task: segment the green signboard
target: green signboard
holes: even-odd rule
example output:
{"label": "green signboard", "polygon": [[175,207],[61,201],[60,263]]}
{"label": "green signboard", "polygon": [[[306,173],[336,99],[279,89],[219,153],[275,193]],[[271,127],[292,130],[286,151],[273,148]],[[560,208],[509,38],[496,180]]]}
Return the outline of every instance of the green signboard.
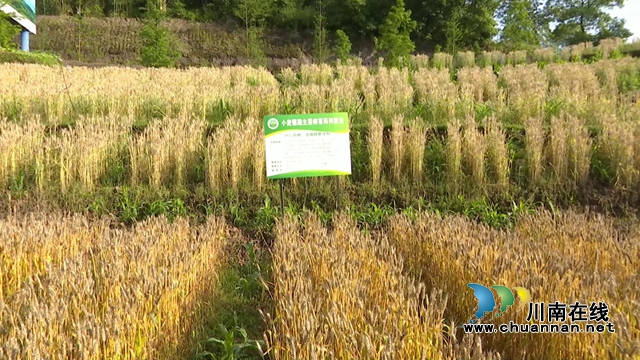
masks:
{"label": "green signboard", "polygon": [[265,142],[267,177],[271,179],[286,178],[343,175],[351,175],[351,166],[348,113],[323,113],[321,114],[286,115],[272,115],[264,117]]}
{"label": "green signboard", "polygon": [[14,19],[17,23],[30,32],[36,34],[36,28],[35,21],[36,23],[35,0],[0,0],[0,11],[4,12]]}

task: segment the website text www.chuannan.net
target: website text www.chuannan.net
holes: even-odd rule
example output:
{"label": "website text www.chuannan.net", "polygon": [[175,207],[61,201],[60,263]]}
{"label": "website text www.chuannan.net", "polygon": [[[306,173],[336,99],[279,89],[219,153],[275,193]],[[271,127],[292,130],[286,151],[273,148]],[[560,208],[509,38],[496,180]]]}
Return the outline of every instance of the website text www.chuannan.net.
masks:
{"label": "website text www.chuannan.net", "polygon": [[511,321],[507,324],[502,324],[498,325],[492,324],[463,324],[464,333],[562,333],[566,334],[577,333],[602,333],[606,332],[615,333],[614,324],[608,322],[605,324],[601,323],[595,324],[519,324]]}

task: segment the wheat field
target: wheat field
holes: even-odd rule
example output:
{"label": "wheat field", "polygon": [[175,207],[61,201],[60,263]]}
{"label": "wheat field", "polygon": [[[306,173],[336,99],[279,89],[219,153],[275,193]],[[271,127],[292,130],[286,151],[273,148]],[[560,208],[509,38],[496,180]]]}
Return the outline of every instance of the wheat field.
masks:
{"label": "wheat field", "polygon": [[202,332],[201,323],[197,316],[206,299],[213,296],[217,269],[223,258],[224,246],[229,236],[229,228],[224,221],[213,217],[201,226],[190,226],[188,220],[182,218],[170,224],[165,217],[140,222],[130,229],[117,229],[107,220],[91,220],[82,216],[66,216],[50,213],[12,216],[0,221],[0,359],[176,359],[186,357],[190,350],[192,336]]}
{"label": "wheat field", "polygon": [[[559,215],[543,212],[524,216],[513,230],[497,230],[457,216],[444,218],[433,214],[391,216],[383,229],[371,232],[360,230],[349,215],[335,214],[329,229],[311,212],[301,218],[285,217],[276,225],[273,249],[272,309],[264,309],[265,336],[271,359],[506,359],[515,358],[538,359],[640,359],[640,294],[637,261],[640,251],[639,224],[623,227],[602,216],[569,212]],[[0,221],[2,227],[0,309],[2,313],[0,358],[15,359],[65,358],[82,359],[178,359],[187,356],[191,339],[200,329],[199,308],[215,297],[214,285],[232,229],[214,216],[199,226],[180,218],[172,223],[163,218],[144,221],[129,229],[114,228],[110,221],[50,214],[11,216]],[[476,304],[467,282],[530,288],[533,301],[570,303],[574,302],[605,301],[616,333],[592,334],[466,334],[458,327],[470,317]],[[525,322],[526,309],[518,307],[495,323]]]}
{"label": "wheat field", "polygon": [[[524,217],[512,231],[499,231],[457,216],[444,218],[431,214],[424,214],[412,219],[405,215],[392,216],[383,230],[368,234],[358,230],[352,219],[344,215],[334,216],[331,230],[324,227],[313,213],[303,219],[288,217],[278,224],[273,252],[275,313],[269,319],[268,339],[278,359],[595,359],[640,359],[640,291],[637,271],[640,239],[637,222],[624,236],[611,219],[569,212],[561,215],[541,213]],[[499,284],[512,288],[519,286],[530,289],[532,301],[550,303],[557,301],[564,303],[603,301],[608,304],[610,321],[615,325],[615,333],[593,334],[464,334],[459,326],[470,318],[476,303],[468,283]],[[526,308],[516,308],[494,323],[526,323]]]}
{"label": "wheat field", "polygon": [[[0,66],[0,206],[11,211],[0,219],[0,359],[190,359],[198,342],[208,335],[206,314],[217,311],[221,277],[231,244],[256,221],[276,222],[266,233],[270,240],[269,302],[260,308],[268,359],[640,359],[640,228],[636,218],[624,223],[617,217],[570,211],[539,212],[516,216],[512,229],[496,229],[465,218],[422,211],[393,214],[377,227],[363,226],[352,207],[407,198],[428,203],[446,197],[475,196],[514,206],[528,198],[604,207],[599,199],[637,209],[640,192],[640,59],[607,59],[589,63],[542,63],[550,54],[537,52],[538,64],[522,64],[522,54],[482,53],[484,66],[475,65],[470,53],[429,58],[412,56],[411,66],[400,69],[357,65],[304,65],[298,70],[286,69],[274,74],[262,68],[237,67],[185,69],[73,68],[4,64]],[[348,211],[332,213],[297,211],[291,203],[284,218],[276,215],[267,199],[260,212],[242,213],[241,204],[252,195],[277,194],[277,184],[266,178],[262,119],[265,115],[334,112],[349,113],[353,174],[342,179]],[[533,302],[607,302],[615,334],[464,334],[460,327],[478,306],[468,283],[529,288]],[[100,205],[128,220],[142,218],[132,194],[138,189],[161,208],[170,196],[194,195],[174,206],[207,207],[205,217],[178,209],[177,216],[155,217],[123,224],[111,216],[95,216]],[[291,180],[292,199],[328,204],[336,194],[329,179]],[[514,306],[503,321],[526,322],[526,309]],[[215,212],[224,207],[235,216],[232,224]],[[562,54],[569,60],[587,47]],[[78,203],[84,214],[68,215]],[[108,194],[121,196],[108,205]],[[494,73],[492,62],[505,65]]]}
{"label": "wheat field", "polygon": [[262,117],[268,114],[348,111],[354,139],[364,142],[354,155],[362,164],[350,178],[350,182],[370,184],[378,190],[386,185],[406,184],[421,192],[447,182],[446,191],[498,194],[515,189],[542,189],[549,194],[584,194],[595,181],[620,192],[636,192],[640,183],[640,90],[635,86],[640,76],[640,60],[627,58],[591,63],[504,66],[496,76],[491,68],[465,67],[456,72],[454,81],[448,68],[370,69],[355,65],[305,65],[297,72],[288,68],[275,75],[263,69],[241,67],[176,70],[109,68],[54,68],[31,65],[1,65],[3,81],[0,85],[0,184],[46,192],[91,191],[114,181],[113,167],[123,167],[117,185],[144,186],[156,190],[201,186],[214,193],[231,187],[240,193],[265,188],[263,172]]}

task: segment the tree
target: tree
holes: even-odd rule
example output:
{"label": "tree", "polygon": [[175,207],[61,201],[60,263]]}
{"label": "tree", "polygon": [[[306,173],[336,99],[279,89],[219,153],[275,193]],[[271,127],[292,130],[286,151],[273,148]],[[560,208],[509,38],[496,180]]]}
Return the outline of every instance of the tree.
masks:
{"label": "tree", "polygon": [[263,32],[265,22],[272,9],[271,6],[272,2],[263,0],[239,0],[233,13],[244,22],[246,35],[246,56],[256,65],[264,65],[265,62]]}
{"label": "tree", "polygon": [[253,27],[263,27],[267,18],[270,14],[272,9],[270,1],[260,0],[238,0],[234,9],[234,15],[243,21],[246,29]]}
{"label": "tree", "polygon": [[[0,12],[0,48],[9,49],[16,49],[17,45],[15,39],[20,32],[20,27],[13,24],[11,19],[9,15],[5,14],[4,12]],[[0,0],[0,6],[2,3]]]}
{"label": "tree", "polygon": [[327,33],[325,22],[324,12],[322,0],[318,2],[318,12],[316,16],[314,36],[314,42],[313,47],[314,53],[314,57],[319,64],[325,62],[328,56]]}
{"label": "tree", "polygon": [[350,57],[350,53],[352,45],[349,38],[344,31],[340,30],[336,30],[336,41],[334,51],[338,59],[344,64]]}
{"label": "tree", "polygon": [[464,40],[464,35],[462,31],[462,26],[460,22],[461,15],[461,11],[458,7],[453,13],[449,20],[445,24],[445,51],[451,54],[456,54],[462,44]]}
{"label": "tree", "polygon": [[541,35],[538,30],[539,28],[534,18],[535,14],[534,4],[529,0],[511,0],[506,2],[506,8],[503,20],[504,24],[499,41],[506,51],[526,50],[540,46],[541,42]]}
{"label": "tree", "polygon": [[408,7],[412,12],[412,16],[420,23],[419,34],[420,38],[427,40],[431,45],[458,49],[469,48],[483,49],[493,44],[493,37],[497,34],[495,17],[499,4],[499,0],[407,0]]}
{"label": "tree", "polygon": [[371,35],[373,31],[377,28],[377,24],[373,23],[368,16],[367,8],[368,4],[368,0],[325,0],[325,3],[328,28],[335,29],[343,29],[347,34],[364,36],[365,35]]}
{"label": "tree", "polygon": [[623,19],[614,18],[604,10],[623,6],[624,0],[550,0],[547,9],[553,21],[558,23],[551,33],[551,38],[555,44],[565,46],[572,45],[584,42],[596,42],[606,38],[617,37],[625,39],[632,35],[630,31],[624,27],[625,23]]}
{"label": "tree", "polygon": [[499,0],[469,0],[460,5],[462,9],[460,22],[464,25],[463,40],[464,47],[472,48],[477,51],[480,51],[488,48],[494,44],[494,37],[498,35],[497,24],[495,19],[495,15],[500,3]]}
{"label": "tree", "polygon": [[417,28],[417,22],[411,19],[411,10],[405,10],[405,5],[403,0],[397,0],[396,4],[392,7],[384,22],[380,27],[380,38],[375,38],[375,47],[377,51],[382,51],[384,55],[387,66],[399,66],[399,57],[407,58],[415,49],[415,45],[410,36],[413,31]]}
{"label": "tree", "polygon": [[141,54],[141,61],[143,65],[153,67],[171,67],[175,66],[175,62],[180,58],[181,54],[177,47],[177,42],[169,31],[161,24],[166,16],[165,12],[158,9],[154,3],[150,1],[147,5],[144,23],[141,32],[142,41]]}

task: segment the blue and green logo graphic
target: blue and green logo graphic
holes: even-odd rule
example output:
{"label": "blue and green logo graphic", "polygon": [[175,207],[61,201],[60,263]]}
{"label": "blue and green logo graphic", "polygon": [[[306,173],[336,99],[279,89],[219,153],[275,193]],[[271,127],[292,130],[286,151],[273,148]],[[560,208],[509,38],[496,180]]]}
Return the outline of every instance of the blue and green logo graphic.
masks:
{"label": "blue and green logo graphic", "polygon": [[[474,283],[473,282],[467,285],[474,291],[474,295],[478,302],[478,306],[474,315],[476,315],[468,321],[470,324],[480,320],[489,313],[493,312],[497,306],[493,293],[491,289],[482,285]],[[507,287],[500,285],[493,285],[492,287],[496,292],[500,299],[500,307],[495,315],[495,317],[501,316],[505,311],[515,303],[515,298],[512,291]],[[523,304],[531,302],[531,295],[527,289],[520,287],[513,288]]]}

